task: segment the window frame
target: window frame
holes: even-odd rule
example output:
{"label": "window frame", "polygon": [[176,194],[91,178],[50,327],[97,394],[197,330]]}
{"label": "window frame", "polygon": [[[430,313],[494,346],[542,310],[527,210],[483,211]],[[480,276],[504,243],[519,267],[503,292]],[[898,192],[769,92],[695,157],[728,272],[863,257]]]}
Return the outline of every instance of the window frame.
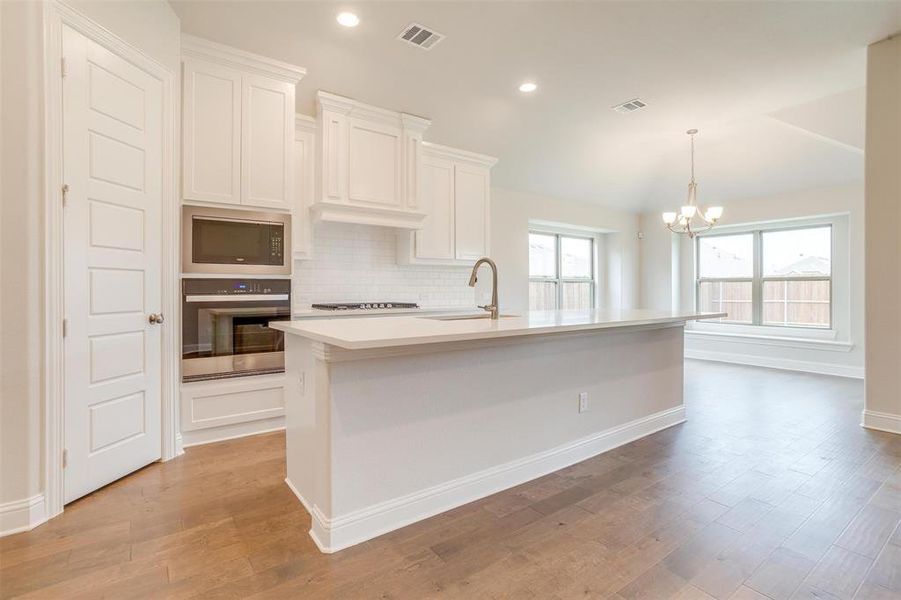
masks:
{"label": "window frame", "polygon": [[[803,224],[782,224],[770,226],[758,226],[753,228],[697,235],[694,242],[695,267],[694,303],[697,310],[700,305],[700,286],[702,282],[724,282],[733,281],[748,282],[749,278],[702,278],[700,274],[700,240],[715,237],[752,235],[752,247],[753,265],[751,282],[752,288],[752,322],[722,320],[717,322],[722,325],[731,325],[755,327],[774,328],[779,330],[796,329],[831,332],[835,330],[835,306],[834,261],[836,240],[835,235],[835,227],[833,221]],[[828,228],[830,239],[830,276],[803,276],[799,277],[783,276],[763,276],[763,235],[767,233]],[[827,327],[814,325],[766,323],[763,319],[763,284],[770,281],[829,281],[829,323]]]}
{"label": "window frame", "polygon": [[[597,257],[597,241],[595,236],[588,234],[582,234],[536,228],[529,228],[528,234],[554,236],[555,260],[555,277],[537,277],[529,276],[529,283],[535,282],[542,283],[555,283],[555,310],[561,310],[563,290],[563,283],[590,283],[591,298],[589,311],[597,308],[598,286]],[[562,238],[589,240],[591,245],[590,254],[591,259],[590,278],[584,278],[562,277]],[[529,309],[533,310],[530,302]]]}

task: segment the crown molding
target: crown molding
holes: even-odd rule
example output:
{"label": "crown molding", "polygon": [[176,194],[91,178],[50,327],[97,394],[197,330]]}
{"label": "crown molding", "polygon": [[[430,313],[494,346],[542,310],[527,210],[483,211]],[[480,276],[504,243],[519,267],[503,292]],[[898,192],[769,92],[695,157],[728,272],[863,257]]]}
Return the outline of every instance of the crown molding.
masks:
{"label": "crown molding", "polygon": [[416,132],[423,132],[430,127],[431,123],[429,119],[406,113],[400,113],[400,117],[403,129]]}
{"label": "crown molding", "polygon": [[486,155],[450,147],[428,142],[423,142],[423,152],[432,155],[440,156],[442,158],[448,158],[453,160],[466,162],[480,166],[491,168],[498,162],[497,158]]}
{"label": "crown molding", "polygon": [[320,114],[322,110],[327,110],[348,116],[370,121],[379,122],[399,127],[403,129],[421,132],[425,131],[431,124],[431,120],[426,118],[414,115],[390,110],[363,103],[343,96],[320,90],[317,94],[317,109]]}
{"label": "crown molding", "polygon": [[182,57],[199,58],[224,64],[228,66],[260,75],[275,78],[296,85],[306,74],[306,69],[292,64],[248,52],[187,34],[182,34],[181,41],[181,49]]}
{"label": "crown molding", "polygon": [[315,133],[317,125],[317,119],[309,116],[297,113],[295,116],[295,130],[305,131]]}

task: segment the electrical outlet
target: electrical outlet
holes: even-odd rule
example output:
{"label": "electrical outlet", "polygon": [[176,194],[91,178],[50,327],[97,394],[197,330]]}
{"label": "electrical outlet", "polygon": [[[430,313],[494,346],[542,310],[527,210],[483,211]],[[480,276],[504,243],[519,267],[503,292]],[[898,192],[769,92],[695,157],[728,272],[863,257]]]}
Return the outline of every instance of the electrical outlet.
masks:
{"label": "electrical outlet", "polygon": [[581,392],[579,395],[579,413],[583,413],[589,409],[588,400],[588,392]]}

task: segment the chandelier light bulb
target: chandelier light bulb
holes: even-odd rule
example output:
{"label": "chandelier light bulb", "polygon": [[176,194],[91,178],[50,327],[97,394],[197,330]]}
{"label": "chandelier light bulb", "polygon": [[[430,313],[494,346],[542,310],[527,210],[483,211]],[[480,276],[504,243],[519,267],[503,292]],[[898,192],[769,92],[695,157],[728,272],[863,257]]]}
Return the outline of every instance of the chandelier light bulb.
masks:
{"label": "chandelier light bulb", "polygon": [[677,213],[673,212],[664,212],[662,216],[664,224],[670,225],[674,224],[677,218]]}
{"label": "chandelier light bulb", "polygon": [[718,220],[723,214],[723,207],[719,206],[714,206],[708,208],[705,214],[705,217],[707,220],[714,221]]}
{"label": "chandelier light bulb", "polygon": [[687,219],[690,219],[694,217],[697,211],[697,207],[693,205],[686,205],[681,207],[681,215]]}

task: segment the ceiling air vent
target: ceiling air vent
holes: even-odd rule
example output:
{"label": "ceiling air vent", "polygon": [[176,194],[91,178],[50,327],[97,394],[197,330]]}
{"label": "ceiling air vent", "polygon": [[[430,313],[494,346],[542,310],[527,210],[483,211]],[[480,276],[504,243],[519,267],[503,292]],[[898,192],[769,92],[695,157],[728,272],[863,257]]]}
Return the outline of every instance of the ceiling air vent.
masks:
{"label": "ceiling air vent", "polygon": [[619,113],[626,114],[639,110],[646,107],[646,103],[641,100],[637,98],[612,107],[613,110]]}
{"label": "ceiling air vent", "polygon": [[439,42],[444,39],[444,35],[436,32],[420,24],[414,23],[410,23],[397,37],[397,39],[421,48],[425,50],[429,50]]}

